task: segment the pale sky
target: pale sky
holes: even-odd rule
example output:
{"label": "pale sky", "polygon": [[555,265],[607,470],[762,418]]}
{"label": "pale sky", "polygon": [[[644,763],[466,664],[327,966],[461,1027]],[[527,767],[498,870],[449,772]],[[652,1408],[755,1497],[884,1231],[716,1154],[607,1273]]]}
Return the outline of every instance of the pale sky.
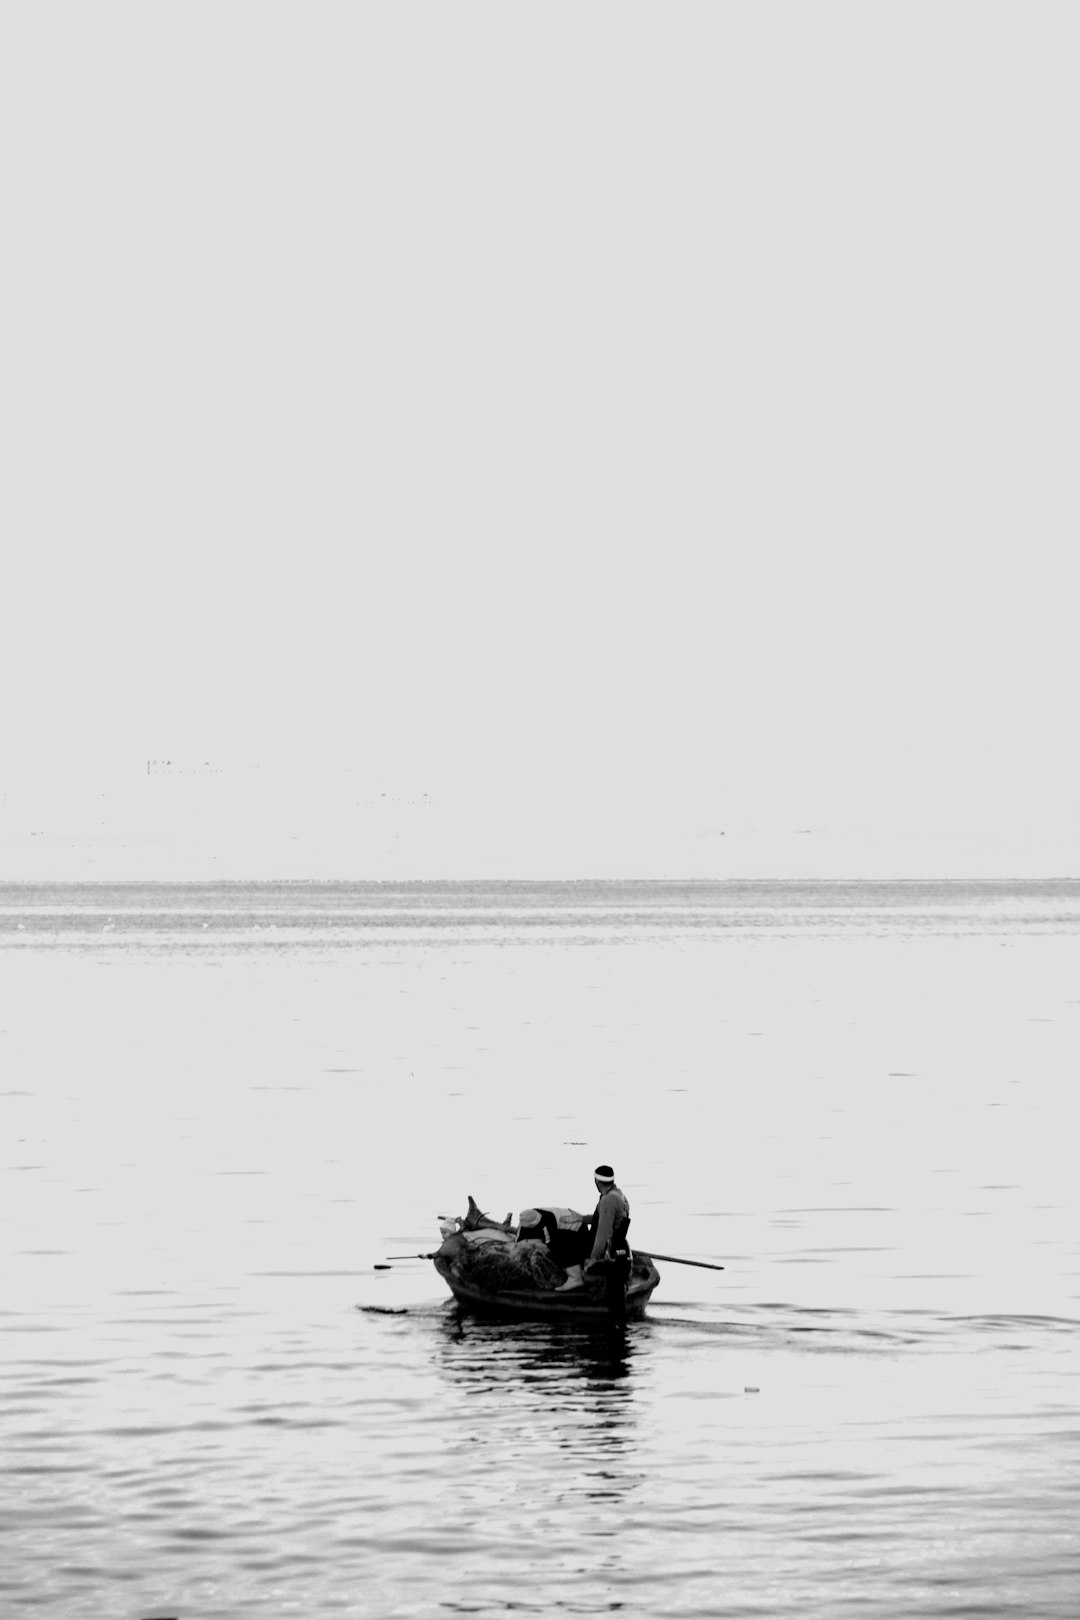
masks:
{"label": "pale sky", "polygon": [[[10,4],[0,18],[4,614],[0,876],[171,870],[390,873],[731,870],[794,865],[1080,872],[1076,600],[1080,343],[1080,9],[1069,3],[815,3],[273,4]],[[147,760],[173,760],[173,776],[147,776]]]}

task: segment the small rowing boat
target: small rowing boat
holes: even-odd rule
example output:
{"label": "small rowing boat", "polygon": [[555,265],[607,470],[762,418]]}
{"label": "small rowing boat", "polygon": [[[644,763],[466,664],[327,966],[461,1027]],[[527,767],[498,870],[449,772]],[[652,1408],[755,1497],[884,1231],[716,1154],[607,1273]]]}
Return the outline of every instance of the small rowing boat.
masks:
{"label": "small rowing boat", "polygon": [[432,1258],[436,1269],[460,1306],[475,1313],[521,1320],[556,1320],[595,1324],[641,1319],[660,1276],[648,1254],[634,1254],[624,1291],[622,1276],[599,1266],[583,1287],[567,1290],[560,1288],[567,1276],[540,1242],[517,1243],[509,1222],[497,1222],[481,1214],[470,1197],[468,1214],[457,1231],[450,1232]]}
{"label": "small rowing boat", "polygon": [[[470,1283],[450,1257],[438,1253],[434,1260],[435,1267],[460,1305],[478,1313],[527,1320],[570,1320],[582,1322],[607,1322],[612,1314],[604,1283],[587,1283],[585,1287],[565,1292],[557,1290],[517,1290],[481,1288]],[[638,1320],[644,1317],[646,1306],[661,1277],[648,1256],[635,1255],[631,1275],[626,1289],[625,1320]]]}

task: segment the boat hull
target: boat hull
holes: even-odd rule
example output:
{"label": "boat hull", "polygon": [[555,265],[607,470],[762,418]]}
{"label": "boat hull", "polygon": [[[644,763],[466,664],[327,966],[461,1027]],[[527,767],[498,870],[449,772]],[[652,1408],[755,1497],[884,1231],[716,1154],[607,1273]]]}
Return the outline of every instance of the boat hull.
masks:
{"label": "boat hull", "polygon": [[[602,1324],[610,1321],[610,1311],[603,1292],[590,1287],[569,1291],[552,1290],[490,1291],[479,1288],[462,1278],[452,1256],[436,1255],[434,1265],[460,1306],[476,1314],[522,1320],[555,1320]],[[647,1304],[661,1277],[648,1257],[638,1255],[635,1260],[627,1287],[625,1313],[626,1320],[639,1320],[644,1316]]]}

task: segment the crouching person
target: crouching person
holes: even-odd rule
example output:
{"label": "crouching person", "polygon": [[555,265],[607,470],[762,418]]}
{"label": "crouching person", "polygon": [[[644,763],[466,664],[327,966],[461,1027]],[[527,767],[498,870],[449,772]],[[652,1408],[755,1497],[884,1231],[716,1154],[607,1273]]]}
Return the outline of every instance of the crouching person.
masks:
{"label": "crouching person", "polygon": [[523,1210],[519,1213],[516,1237],[518,1242],[542,1242],[547,1248],[554,1262],[569,1274],[572,1268],[579,1273],[591,1249],[591,1224],[587,1217],[569,1208],[552,1206]]}

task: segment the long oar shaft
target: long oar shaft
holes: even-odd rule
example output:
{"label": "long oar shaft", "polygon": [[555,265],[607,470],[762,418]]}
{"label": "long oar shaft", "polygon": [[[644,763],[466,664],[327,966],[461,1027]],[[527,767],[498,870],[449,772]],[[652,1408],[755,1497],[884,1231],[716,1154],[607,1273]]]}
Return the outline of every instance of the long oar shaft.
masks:
{"label": "long oar shaft", "polygon": [[418,1253],[414,1254],[392,1256],[386,1257],[388,1261],[394,1261],[417,1258],[424,1259],[430,1259],[434,1257],[433,1253]]}
{"label": "long oar shaft", "polygon": [[647,1253],[649,1258],[679,1264],[720,1271],[726,1268],[721,1265],[660,1253],[654,1250],[640,1252]]}

